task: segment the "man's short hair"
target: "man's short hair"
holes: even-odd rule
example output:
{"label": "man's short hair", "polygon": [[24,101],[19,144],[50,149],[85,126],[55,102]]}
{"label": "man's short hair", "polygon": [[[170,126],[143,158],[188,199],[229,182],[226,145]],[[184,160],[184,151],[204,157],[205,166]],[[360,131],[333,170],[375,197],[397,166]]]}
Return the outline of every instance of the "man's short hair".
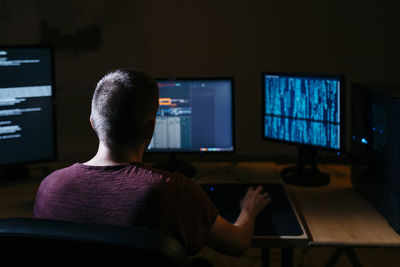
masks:
{"label": "man's short hair", "polygon": [[158,87],[156,81],[149,75],[141,71],[124,69],[120,69],[108,73],[98,82],[92,99],[91,116],[93,127],[100,141],[111,149],[126,146],[137,147],[143,143],[145,139],[145,129],[146,125],[150,120],[155,118],[158,107]]}

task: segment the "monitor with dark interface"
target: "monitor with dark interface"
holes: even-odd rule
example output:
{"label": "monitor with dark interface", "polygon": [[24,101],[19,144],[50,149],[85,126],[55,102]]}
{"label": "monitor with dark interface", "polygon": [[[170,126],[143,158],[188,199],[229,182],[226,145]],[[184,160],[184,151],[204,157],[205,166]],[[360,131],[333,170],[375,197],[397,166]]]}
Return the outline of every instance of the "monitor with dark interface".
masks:
{"label": "monitor with dark interface", "polygon": [[[282,173],[283,178],[286,182],[299,185],[312,186],[323,185],[329,183],[329,176],[318,171],[315,161],[315,151],[324,150],[339,153],[344,152],[344,141],[345,137],[344,128],[344,77],[340,75],[322,75],[295,73],[285,73],[263,72],[262,77],[262,84],[263,92],[262,103],[263,113],[262,117],[263,139],[270,140],[289,144],[298,145],[298,157],[299,163],[297,167],[285,169]],[[308,170],[306,165],[312,165]]]}
{"label": "monitor with dark interface", "polygon": [[50,47],[36,46],[0,46],[0,158],[0,166],[6,166],[34,162],[51,160],[56,158],[55,111],[55,104],[53,80],[53,65],[52,50]]}
{"label": "monitor with dark interface", "polygon": [[189,176],[194,175],[193,171],[187,171],[180,169],[180,163],[175,160],[174,155],[178,153],[234,153],[233,83],[233,78],[183,78],[181,79],[157,79],[160,94],[159,97],[159,109],[157,113],[156,124],[154,134],[147,152],[168,153],[174,158],[165,165],[157,165],[157,167],[172,170],[180,170]]}

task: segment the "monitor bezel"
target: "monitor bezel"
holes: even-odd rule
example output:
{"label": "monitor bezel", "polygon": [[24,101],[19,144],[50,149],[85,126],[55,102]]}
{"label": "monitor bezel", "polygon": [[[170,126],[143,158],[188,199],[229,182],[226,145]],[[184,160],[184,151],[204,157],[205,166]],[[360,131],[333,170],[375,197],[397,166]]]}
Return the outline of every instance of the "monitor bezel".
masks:
{"label": "monitor bezel", "polygon": [[235,93],[234,86],[234,77],[207,77],[201,76],[203,77],[159,77],[154,79],[157,81],[172,81],[170,82],[177,81],[221,81],[226,80],[231,82],[231,99],[232,103],[231,107],[232,121],[232,141],[233,149],[228,151],[203,151],[197,150],[165,149],[164,151],[156,150],[158,151],[150,150],[146,149],[146,154],[162,155],[173,154],[180,154],[178,155],[187,154],[193,155],[200,154],[208,154],[212,155],[221,154],[227,155],[228,154],[235,154],[236,152],[235,115],[235,102],[234,91]]}
{"label": "monitor bezel", "polygon": [[[279,143],[290,145],[294,145],[301,146],[308,149],[318,150],[323,151],[334,152],[340,154],[345,153],[346,149],[346,141],[345,120],[346,116],[345,114],[346,110],[345,83],[345,74],[321,73],[297,72],[288,72],[266,71],[262,71],[261,74],[261,89],[262,93],[261,104],[261,135],[263,140]],[[265,136],[265,98],[266,94],[265,89],[265,75],[272,75],[292,77],[317,78],[321,78],[340,79],[340,148],[338,149],[315,145],[307,144],[296,142],[277,139]]]}
{"label": "monitor bezel", "polygon": [[43,163],[52,161],[56,161],[58,158],[58,140],[57,121],[56,98],[56,93],[55,70],[54,47],[48,44],[26,45],[17,44],[13,45],[14,44],[0,45],[0,50],[3,49],[45,49],[49,51],[50,55],[50,72],[52,92],[52,99],[51,103],[52,107],[53,139],[53,155],[45,158],[30,160],[25,160],[10,162],[0,162],[0,168],[5,168],[15,166],[32,164]]}

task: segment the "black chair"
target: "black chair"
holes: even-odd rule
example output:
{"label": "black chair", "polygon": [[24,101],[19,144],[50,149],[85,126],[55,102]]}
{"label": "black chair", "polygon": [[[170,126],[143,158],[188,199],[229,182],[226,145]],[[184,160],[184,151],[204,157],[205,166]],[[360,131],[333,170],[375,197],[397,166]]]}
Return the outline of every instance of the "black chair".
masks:
{"label": "black chair", "polygon": [[92,224],[28,218],[9,218],[0,220],[0,257],[3,263],[9,262],[13,265],[28,264],[53,265],[51,266],[83,265],[96,266],[97,264],[113,266],[170,266],[189,267],[190,263],[188,255],[182,245],[174,239],[164,234],[147,228]]}

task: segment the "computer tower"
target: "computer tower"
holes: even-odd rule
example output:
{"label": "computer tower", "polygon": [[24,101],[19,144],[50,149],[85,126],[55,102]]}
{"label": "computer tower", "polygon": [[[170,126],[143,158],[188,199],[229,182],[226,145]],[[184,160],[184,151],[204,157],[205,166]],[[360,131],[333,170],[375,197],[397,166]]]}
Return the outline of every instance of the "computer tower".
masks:
{"label": "computer tower", "polygon": [[353,187],[362,193],[376,208],[387,220],[396,232],[400,233],[400,83],[396,84],[353,84],[351,94],[351,164],[351,180]]}

